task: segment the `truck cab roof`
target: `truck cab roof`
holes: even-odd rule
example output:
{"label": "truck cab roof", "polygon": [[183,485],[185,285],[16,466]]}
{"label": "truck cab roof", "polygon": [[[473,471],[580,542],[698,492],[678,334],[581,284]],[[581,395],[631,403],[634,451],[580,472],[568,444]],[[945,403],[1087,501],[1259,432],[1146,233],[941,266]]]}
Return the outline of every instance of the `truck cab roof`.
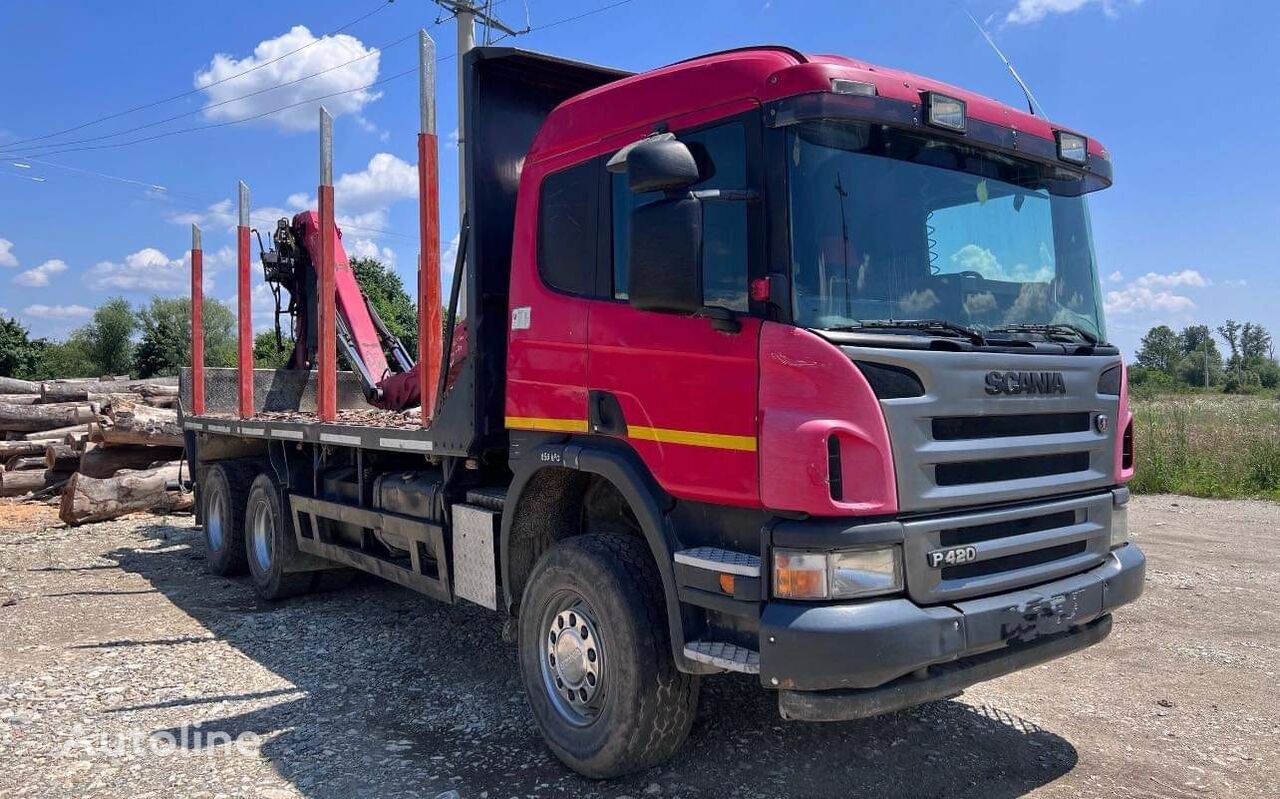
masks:
{"label": "truck cab roof", "polygon": [[[924,92],[935,92],[964,100],[969,118],[1052,141],[1059,130],[1076,131],[970,91],[937,80],[843,56],[824,54],[807,55],[783,46],[755,46],[700,56],[646,72],[630,75],[569,98],[552,111],[534,141],[528,157],[532,160],[555,157],[624,132],[644,136],[656,125],[683,114],[723,105],[727,114],[744,104],[765,104],[797,95],[831,91],[833,78],[875,84],[877,96],[918,105]],[[1088,139],[1088,153],[1107,159],[1107,152],[1098,141]]]}

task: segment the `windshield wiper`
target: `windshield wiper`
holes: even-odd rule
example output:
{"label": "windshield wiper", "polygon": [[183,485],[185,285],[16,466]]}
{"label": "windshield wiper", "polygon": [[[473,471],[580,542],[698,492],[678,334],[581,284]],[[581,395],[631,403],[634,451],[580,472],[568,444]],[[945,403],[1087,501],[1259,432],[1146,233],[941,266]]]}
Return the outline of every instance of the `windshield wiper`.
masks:
{"label": "windshield wiper", "polygon": [[1062,335],[1067,334],[1073,335],[1093,346],[1099,345],[1100,341],[1098,337],[1086,329],[1077,325],[1068,323],[1059,323],[1041,324],[1025,323],[1005,326],[988,332],[1041,333],[1047,338],[1054,334]]}
{"label": "windshield wiper", "polygon": [[949,332],[955,336],[965,338],[976,345],[983,346],[986,342],[982,333],[975,329],[946,320],[940,319],[918,319],[914,320],[865,320],[857,324],[831,328],[838,330],[895,329],[910,329],[928,332]]}

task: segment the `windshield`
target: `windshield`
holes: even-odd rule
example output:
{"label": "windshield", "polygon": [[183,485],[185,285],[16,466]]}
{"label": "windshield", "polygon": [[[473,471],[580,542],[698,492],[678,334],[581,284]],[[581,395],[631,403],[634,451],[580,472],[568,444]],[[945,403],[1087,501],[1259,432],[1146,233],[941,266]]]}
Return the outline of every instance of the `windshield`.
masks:
{"label": "windshield", "polygon": [[1070,326],[1105,341],[1097,274],[1085,200],[1072,174],[967,146],[930,139],[867,123],[823,121],[792,126],[787,134],[795,323],[825,329],[875,326],[872,322],[936,320],[988,332],[1027,326]]}

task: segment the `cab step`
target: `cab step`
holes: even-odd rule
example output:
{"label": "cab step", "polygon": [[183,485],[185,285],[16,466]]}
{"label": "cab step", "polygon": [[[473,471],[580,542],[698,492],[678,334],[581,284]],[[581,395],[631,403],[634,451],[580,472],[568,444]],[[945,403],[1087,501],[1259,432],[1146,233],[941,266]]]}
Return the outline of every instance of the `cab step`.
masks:
{"label": "cab step", "polygon": [[710,664],[731,671],[758,675],[760,669],[759,652],[727,642],[705,641],[688,642],[682,651],[689,660]]}
{"label": "cab step", "polygon": [[677,551],[674,555],[675,562],[689,566],[718,572],[750,577],[760,577],[760,558],[756,555],[713,547],[705,546]]}

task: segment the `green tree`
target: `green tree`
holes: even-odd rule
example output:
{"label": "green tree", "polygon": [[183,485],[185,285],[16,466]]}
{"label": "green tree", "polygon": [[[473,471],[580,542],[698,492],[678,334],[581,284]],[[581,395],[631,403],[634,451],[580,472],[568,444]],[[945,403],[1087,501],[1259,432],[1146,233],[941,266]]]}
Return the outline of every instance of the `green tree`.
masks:
{"label": "green tree", "polygon": [[[191,331],[190,316],[191,304],[188,298],[157,298],[139,311],[138,316],[142,334],[134,354],[134,367],[139,377],[164,376],[175,375],[181,367],[191,364]],[[203,306],[203,334],[206,365],[212,367],[230,367],[236,363],[235,319],[230,307],[225,303],[206,297]]]}
{"label": "green tree", "polygon": [[46,380],[62,378],[85,378],[101,376],[102,372],[98,369],[89,353],[89,344],[82,331],[76,331],[64,342],[50,342],[43,339],[36,340],[40,345],[38,365],[31,378],[37,380]]}
{"label": "green tree", "polygon": [[417,309],[414,300],[406,291],[400,278],[394,271],[377,259],[367,258],[357,258],[349,261],[362,290],[390,332],[398,338],[412,357],[416,358],[418,331]]}
{"label": "green tree", "polygon": [[15,319],[0,319],[0,376],[9,377],[30,378],[37,369],[41,346],[40,340],[33,341],[29,337],[28,330]]}
{"label": "green tree", "polygon": [[1183,346],[1182,358],[1178,368],[1178,378],[1192,387],[1204,387],[1222,384],[1224,372],[1224,360],[1208,325],[1195,325],[1184,328],[1180,335]]}
{"label": "green tree", "polygon": [[257,334],[255,338],[253,351],[255,368],[279,369],[285,366],[293,350],[294,343],[292,339],[283,338],[278,342],[274,331],[268,331]]}
{"label": "green tree", "polygon": [[1177,368],[1182,355],[1182,343],[1178,335],[1166,325],[1159,325],[1150,329],[1143,337],[1137,357],[1138,363],[1145,368],[1161,372],[1172,377],[1176,374]]}
{"label": "green tree", "polygon": [[1250,322],[1243,324],[1241,331],[1240,353],[1245,364],[1256,363],[1271,359],[1272,341],[1271,335],[1262,325]]}
{"label": "green tree", "polygon": [[96,309],[89,324],[77,332],[84,336],[90,360],[100,375],[111,375],[128,374],[133,364],[134,344],[132,338],[138,326],[138,319],[127,300],[117,297],[108,300]]}
{"label": "green tree", "polygon": [[1241,361],[1240,357],[1241,351],[1240,346],[1241,324],[1235,320],[1229,319],[1216,329],[1219,334],[1228,344],[1230,351],[1230,356],[1227,362],[1228,368],[1235,369],[1239,367]]}

